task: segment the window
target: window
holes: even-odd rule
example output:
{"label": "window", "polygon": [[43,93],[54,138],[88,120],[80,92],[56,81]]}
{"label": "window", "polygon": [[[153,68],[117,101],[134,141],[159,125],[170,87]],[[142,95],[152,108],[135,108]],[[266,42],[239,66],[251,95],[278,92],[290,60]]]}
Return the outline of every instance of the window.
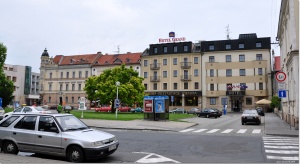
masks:
{"label": "window", "polygon": [[214,50],[214,45],[209,45],[209,50],[212,50],[210,51]]}
{"label": "window", "polygon": [[76,90],[75,89],[75,84],[72,84],[72,91]]}
{"label": "window", "polygon": [[189,46],[185,45],[182,47],[184,48],[184,52],[187,52],[188,51],[188,47]]}
{"label": "window", "polygon": [[246,105],[252,105],[252,98],[250,97],[246,97]]}
{"label": "window", "polygon": [[153,50],[154,54],[157,54],[157,47],[154,47]]}
{"label": "window", "polygon": [[256,54],[256,60],[262,60],[262,54]]}
{"label": "window", "polygon": [[25,116],[13,127],[19,129],[34,130],[35,128],[36,118],[38,117],[34,116]]}
{"label": "window", "polygon": [[148,66],[148,61],[146,60],[144,60],[144,66]]}
{"label": "window", "polygon": [[88,71],[85,71],[85,78],[88,78]]}
{"label": "window", "polygon": [[63,72],[60,73],[60,78],[63,78]]}
{"label": "window", "polygon": [[167,53],[167,47],[165,45],[163,48],[163,52],[166,53]]}
{"label": "window", "polygon": [[153,90],[157,90],[157,83],[154,83],[153,86]]}
{"label": "window", "polygon": [[263,73],[263,72],[262,68],[258,68],[258,75],[262,75]]}
{"label": "window", "polygon": [[52,91],[52,84],[49,84],[49,91]]}
{"label": "window", "polygon": [[214,91],[214,84],[210,84],[210,91]]}
{"label": "window", "polygon": [[199,60],[199,58],[198,57],[194,57],[194,64],[198,64]]}
{"label": "window", "polygon": [[198,69],[195,69],[194,72],[194,76],[198,76]]}
{"label": "window", "polygon": [[78,84],[78,91],[81,91],[81,84]]}
{"label": "window", "polygon": [[74,97],[71,98],[72,103],[74,103]]}
{"label": "window", "polygon": [[231,44],[226,44],[225,46],[226,50],[230,50],[231,48]]}
{"label": "window", "polygon": [[166,78],[167,76],[167,71],[163,71],[163,77]]}
{"label": "window", "polygon": [[177,83],[173,83],[173,89],[176,90],[178,89],[178,84]]}
{"label": "window", "polygon": [[83,77],[82,76],[82,71],[79,71],[79,78]]}
{"label": "window", "polygon": [[50,79],[52,79],[52,73],[50,73]]}
{"label": "window", "polygon": [[226,62],[231,62],[231,55],[226,55]]}
{"label": "window", "polygon": [[11,125],[15,120],[19,118],[19,116],[13,116],[9,118],[8,118],[3,122],[0,124],[0,127],[7,127]]}
{"label": "window", "polygon": [[177,58],[173,58],[173,65],[177,65]]}
{"label": "window", "polygon": [[177,77],[177,70],[173,70],[173,77]]}
{"label": "window", "polygon": [[17,77],[13,77],[13,82],[16,82],[17,81]]}
{"label": "window", "polygon": [[239,48],[242,49],[244,48],[244,43],[239,43]]}
{"label": "window", "polygon": [[178,50],[177,46],[174,46],[173,48],[173,52],[177,52]]}
{"label": "window", "polygon": [[62,91],[63,87],[62,83],[61,85],[60,83],[60,91]]}
{"label": "window", "polygon": [[66,91],[68,91],[69,84],[66,84]]}
{"label": "window", "polygon": [[226,69],[226,77],[231,77],[232,75],[232,70],[230,69]]}
{"label": "window", "polygon": [[39,120],[38,129],[38,131],[51,132],[57,132],[58,128],[54,121],[52,117],[48,116],[41,116]]}
{"label": "window", "polygon": [[72,78],[75,78],[75,70],[72,74]]}
{"label": "window", "polygon": [[65,98],[66,103],[68,103],[68,97]]}
{"label": "window", "polygon": [[188,89],[188,83],[184,83],[184,89]]}
{"label": "window", "polygon": [[51,101],[51,97],[49,97],[48,100],[49,104]]}
{"label": "window", "polygon": [[209,56],[209,62],[215,62],[214,56]]}
{"label": "window", "polygon": [[167,65],[167,59],[163,59],[163,65]]}
{"label": "window", "polygon": [[216,98],[210,98],[210,105],[216,105]]}
{"label": "window", "polygon": [[245,55],[239,55],[239,61],[241,62],[245,62]]}
{"label": "window", "polygon": [[146,90],[148,90],[148,88],[147,84],[144,84],[145,91]]}
{"label": "window", "polygon": [[195,85],[195,89],[199,89],[199,84],[200,83],[196,82],[193,84]]}
{"label": "window", "polygon": [[259,83],[259,90],[263,90],[263,83]]}
{"label": "window", "polygon": [[167,83],[163,83],[163,90],[167,90]]}
{"label": "window", "polygon": [[240,69],[240,76],[245,76],[246,74],[245,69]]}
{"label": "window", "polygon": [[144,72],[144,78],[148,78],[148,72]]}
{"label": "window", "polygon": [[210,77],[214,77],[214,70],[212,69],[210,69]]}
{"label": "window", "polygon": [[66,77],[67,78],[69,78],[69,72],[67,72]]}
{"label": "window", "polygon": [[261,42],[256,42],[256,47],[258,48],[262,47],[262,46]]}

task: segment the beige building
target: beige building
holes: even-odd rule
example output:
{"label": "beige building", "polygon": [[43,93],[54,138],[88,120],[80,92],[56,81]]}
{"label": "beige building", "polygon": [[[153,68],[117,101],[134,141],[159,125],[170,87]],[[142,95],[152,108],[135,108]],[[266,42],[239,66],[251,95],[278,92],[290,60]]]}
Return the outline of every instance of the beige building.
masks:
{"label": "beige building", "polygon": [[299,125],[299,0],[282,0],[281,5],[278,28],[277,37],[279,41],[280,48],[281,62],[282,66],[281,69],[287,76],[285,83],[285,88],[287,91],[287,97],[281,99],[283,111],[282,115],[284,120],[294,126],[298,129]]}
{"label": "beige building", "polygon": [[149,48],[144,51],[142,55],[142,61],[141,65],[142,69],[142,77],[144,77],[145,95],[155,96],[158,95],[169,96],[170,109],[177,107],[183,107],[188,110],[194,107],[201,107],[201,94],[202,96],[201,87],[201,72],[200,68],[201,62],[200,48],[200,44],[198,43],[195,44],[191,42],[172,42],[174,43],[155,44],[151,44]]}
{"label": "beige building", "polygon": [[202,79],[202,97],[203,107],[222,109],[227,105],[227,112],[239,112],[249,108],[253,108],[256,106],[255,102],[263,98],[271,100],[272,93],[271,72],[270,38],[257,38],[256,34],[241,34],[238,39],[229,40],[201,41],[201,47],[202,61],[201,65]]}

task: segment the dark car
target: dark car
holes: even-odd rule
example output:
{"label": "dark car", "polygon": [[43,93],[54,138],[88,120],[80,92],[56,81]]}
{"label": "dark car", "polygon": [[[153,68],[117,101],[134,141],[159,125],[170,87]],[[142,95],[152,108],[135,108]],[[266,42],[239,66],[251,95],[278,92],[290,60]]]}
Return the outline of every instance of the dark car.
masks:
{"label": "dark car", "polygon": [[257,113],[261,116],[264,116],[265,115],[263,109],[259,107],[257,108],[256,109]]}
{"label": "dark car", "polygon": [[249,123],[256,123],[258,126],[261,122],[261,118],[259,114],[258,114],[256,110],[252,109],[248,109],[244,110],[244,111],[241,117],[241,121],[242,125]]}
{"label": "dark car", "polygon": [[212,117],[216,117],[214,118],[221,117],[222,113],[218,110],[209,108],[206,108],[198,112],[196,112],[196,114],[198,117],[202,117],[203,116],[207,118]]}

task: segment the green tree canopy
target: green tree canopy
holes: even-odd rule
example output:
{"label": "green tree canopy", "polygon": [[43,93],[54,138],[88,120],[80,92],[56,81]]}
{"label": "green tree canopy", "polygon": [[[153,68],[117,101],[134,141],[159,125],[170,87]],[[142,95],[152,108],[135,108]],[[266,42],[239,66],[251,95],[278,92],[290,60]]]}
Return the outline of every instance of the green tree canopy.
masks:
{"label": "green tree canopy", "polygon": [[279,97],[277,96],[273,96],[271,100],[271,105],[270,103],[271,108],[276,108],[274,107],[279,108],[280,106],[280,101],[281,101]]}
{"label": "green tree canopy", "polygon": [[12,101],[13,97],[12,95],[14,90],[14,85],[12,81],[11,80],[7,80],[5,73],[4,75],[3,67],[6,59],[7,53],[6,55],[7,50],[6,46],[3,45],[3,43],[0,43],[0,96],[2,99],[2,106],[5,107]]}
{"label": "green tree canopy", "polygon": [[[109,104],[114,102],[114,100],[117,96],[117,89],[116,82],[119,81],[120,85],[118,88],[118,97],[123,105],[125,104],[130,106],[136,103],[141,105],[143,101],[144,91],[144,87],[142,83],[143,78],[139,76],[138,72],[132,69],[132,67],[128,68],[125,67],[125,63],[120,66],[115,67],[112,69],[108,69],[98,76],[94,76],[87,78],[86,82],[84,90],[85,90],[89,100],[95,100],[100,99],[101,104]],[[114,110],[111,111],[114,112]]]}

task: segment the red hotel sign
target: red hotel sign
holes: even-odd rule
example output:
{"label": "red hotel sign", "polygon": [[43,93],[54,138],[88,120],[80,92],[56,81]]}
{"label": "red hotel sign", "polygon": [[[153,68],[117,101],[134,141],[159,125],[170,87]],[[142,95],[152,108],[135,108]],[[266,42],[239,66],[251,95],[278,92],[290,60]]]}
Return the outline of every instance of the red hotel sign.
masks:
{"label": "red hotel sign", "polygon": [[159,41],[161,43],[173,42],[177,42],[184,41],[187,39],[184,37],[180,37],[182,38],[170,38],[164,39],[160,38]]}
{"label": "red hotel sign", "polygon": [[153,111],[153,107],[152,103],[153,105],[153,100],[144,100],[144,112],[148,113],[146,112],[148,112],[152,113]]}

